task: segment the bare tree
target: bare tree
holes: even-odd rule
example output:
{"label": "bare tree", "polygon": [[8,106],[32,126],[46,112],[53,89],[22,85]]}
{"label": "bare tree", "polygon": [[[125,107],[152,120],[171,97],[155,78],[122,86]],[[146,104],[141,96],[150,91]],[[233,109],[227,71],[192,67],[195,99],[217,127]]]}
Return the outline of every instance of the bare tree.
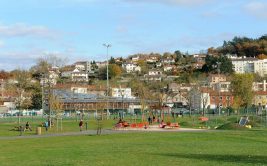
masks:
{"label": "bare tree", "polygon": [[202,111],[202,115],[205,116],[205,109],[207,106],[208,101],[209,99],[209,95],[207,93],[199,92],[201,93],[201,97]]}
{"label": "bare tree", "polygon": [[29,83],[31,80],[31,78],[30,73],[25,70],[15,69],[17,70],[12,71],[13,81],[8,84],[7,87],[8,91],[13,94],[16,99],[15,101],[16,107],[19,111],[18,118],[18,122],[20,125],[20,118],[21,110],[24,108],[28,108],[31,106],[32,102],[30,101],[32,94],[30,90],[29,89]]}

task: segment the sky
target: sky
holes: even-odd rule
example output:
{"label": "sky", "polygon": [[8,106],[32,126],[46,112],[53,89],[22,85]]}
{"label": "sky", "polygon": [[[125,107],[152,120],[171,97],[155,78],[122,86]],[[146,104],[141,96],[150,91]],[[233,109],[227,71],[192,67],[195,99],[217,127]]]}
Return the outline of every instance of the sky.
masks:
{"label": "sky", "polygon": [[[36,64],[38,58],[53,55],[68,59],[68,65],[77,61],[105,61],[109,56],[118,57],[125,57],[137,53],[147,53],[156,52],[161,53],[179,50],[183,52],[197,53],[210,47],[216,47],[221,46],[224,40],[231,40],[234,36],[257,38],[267,33],[267,0],[18,0],[0,0],[0,70],[10,71],[16,69],[27,69]],[[103,45],[104,43],[112,45],[107,56],[106,49]]]}

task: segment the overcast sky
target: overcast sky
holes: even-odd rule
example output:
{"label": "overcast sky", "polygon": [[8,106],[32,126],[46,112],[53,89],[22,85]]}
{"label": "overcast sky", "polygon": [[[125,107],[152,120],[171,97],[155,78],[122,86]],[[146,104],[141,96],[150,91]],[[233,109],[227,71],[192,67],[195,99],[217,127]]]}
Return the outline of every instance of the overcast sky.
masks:
{"label": "overcast sky", "polygon": [[216,47],[222,44],[224,40],[229,40],[236,36],[244,36],[256,38],[267,33],[267,0],[7,0],[0,0],[0,69],[11,70],[18,68],[28,68],[36,63],[36,58],[51,54],[69,58],[69,63],[79,60],[106,60],[106,51],[102,44],[107,43],[112,45],[109,52],[112,57],[127,56],[135,53],[164,52],[173,52],[176,50],[187,51],[191,53],[198,52],[212,46]]}

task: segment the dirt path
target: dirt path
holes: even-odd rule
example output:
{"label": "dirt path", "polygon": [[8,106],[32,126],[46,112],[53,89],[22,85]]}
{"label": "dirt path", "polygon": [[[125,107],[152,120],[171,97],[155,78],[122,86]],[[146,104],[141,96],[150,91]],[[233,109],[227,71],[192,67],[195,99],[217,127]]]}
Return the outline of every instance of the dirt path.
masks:
{"label": "dirt path", "polygon": [[[185,128],[180,128],[178,129],[141,129],[131,130],[123,129],[119,130],[103,129],[101,133],[101,135],[112,134],[124,133],[143,132],[212,132],[216,130],[197,129]],[[13,136],[4,136],[0,137],[0,140],[9,140],[17,139],[36,138],[43,138],[50,137],[67,136],[86,135],[96,135],[98,131],[94,130],[86,130],[88,131],[76,132],[57,133],[46,134],[40,135],[31,135]]]}

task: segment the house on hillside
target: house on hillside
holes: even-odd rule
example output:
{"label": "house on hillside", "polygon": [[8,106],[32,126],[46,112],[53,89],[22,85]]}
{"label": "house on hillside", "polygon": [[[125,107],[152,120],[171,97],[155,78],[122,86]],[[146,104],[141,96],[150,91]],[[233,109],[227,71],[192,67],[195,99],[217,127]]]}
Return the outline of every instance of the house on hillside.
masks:
{"label": "house on hillside", "polygon": [[71,74],[71,78],[73,82],[88,82],[88,73],[84,71],[80,71],[80,70],[76,68],[76,69],[73,70]]}
{"label": "house on hillside", "polygon": [[256,106],[261,106],[266,107],[267,105],[267,91],[256,91],[255,93],[254,91],[254,96],[252,101],[252,105],[253,104]]}
{"label": "house on hillside", "polygon": [[70,89],[73,93],[77,93],[86,94],[88,93],[87,87],[76,86],[72,86]]}
{"label": "house on hillside", "polygon": [[122,64],[122,68],[128,73],[137,72],[141,72],[141,67],[136,64],[130,62],[126,62]]}
{"label": "house on hillside", "polygon": [[175,59],[171,57],[167,57],[161,60],[161,62],[165,64],[174,64],[175,63]]}
{"label": "house on hillside", "polygon": [[223,74],[210,74],[208,78],[208,80],[210,83],[211,84],[222,82],[228,81],[227,80],[227,76]]}
{"label": "house on hillside", "polygon": [[74,68],[78,69],[79,71],[83,71],[89,73],[92,71],[91,68],[91,63],[88,61],[80,61],[75,63],[74,64]]}
{"label": "house on hillside", "polygon": [[149,70],[148,74],[145,74],[144,76],[144,80],[147,81],[162,81],[162,79],[166,76],[162,74],[164,73],[160,70],[152,69],[154,70]]}
{"label": "house on hillside", "polygon": [[165,65],[163,68],[164,73],[165,72],[168,72],[174,70],[175,69],[175,65]]}
{"label": "house on hillside", "polygon": [[159,56],[156,56],[153,55],[149,56],[147,59],[146,57],[146,62],[149,63],[155,63],[159,62]]}
{"label": "house on hillside", "polygon": [[157,75],[161,75],[164,73],[160,70],[152,69],[153,70],[149,70],[148,73],[149,76]]}
{"label": "house on hillside", "polygon": [[267,84],[266,80],[261,81],[263,82],[253,82],[253,91],[266,91],[267,89]]}
{"label": "house on hillside", "polygon": [[198,62],[205,63],[205,59],[207,55],[205,54],[194,54],[193,57],[197,63]]}
{"label": "house on hillside", "polygon": [[71,78],[71,75],[73,70],[69,70],[71,71],[62,71],[61,73],[61,77],[64,78]]}
{"label": "house on hillside", "polygon": [[51,85],[55,85],[57,84],[57,80],[59,77],[59,73],[53,70],[49,70],[48,72],[49,73],[44,76],[40,78],[40,84],[42,85],[49,84],[51,87]]}
{"label": "house on hillside", "polygon": [[106,61],[102,62],[96,62],[96,66],[99,68],[97,69],[101,68],[106,67],[107,63]]}
{"label": "house on hillside", "polygon": [[111,94],[112,92],[112,97],[125,98],[134,98],[131,93],[131,88],[112,88]]}
{"label": "house on hillside", "polygon": [[131,57],[131,59],[132,62],[137,62],[140,58],[139,59],[139,55],[138,55]]}
{"label": "house on hillside", "polygon": [[226,108],[233,105],[234,101],[234,96],[229,92],[220,92],[220,93],[216,91],[212,91],[209,93],[210,99],[210,108],[212,109],[216,109],[220,104],[220,107],[225,108]]}

